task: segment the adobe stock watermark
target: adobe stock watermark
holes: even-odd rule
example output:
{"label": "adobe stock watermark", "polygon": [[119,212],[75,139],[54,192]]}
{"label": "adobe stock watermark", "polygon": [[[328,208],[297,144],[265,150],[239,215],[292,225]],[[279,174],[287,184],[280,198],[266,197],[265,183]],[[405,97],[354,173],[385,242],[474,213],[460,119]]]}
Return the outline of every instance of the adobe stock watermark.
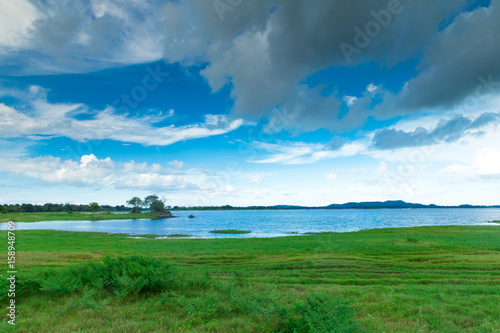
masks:
{"label": "adobe stock watermark", "polygon": [[[431,156],[435,154],[437,149],[437,145],[442,142],[436,139],[434,139],[431,143],[411,150],[400,162],[396,171],[391,172],[390,177],[392,184],[397,183],[407,183],[410,178],[416,176],[421,168],[421,166],[425,164]],[[486,78],[482,75],[477,76],[477,81],[479,82],[475,88],[473,96],[465,103],[465,107],[472,108],[478,107],[480,101],[485,95],[492,94],[500,90],[500,82],[494,81],[493,74],[490,73]]]}
{"label": "adobe stock watermark", "polygon": [[16,267],[16,255],[15,248],[16,238],[15,231],[16,229],[15,222],[9,220],[8,224],[8,228],[7,239],[8,243],[7,252],[7,265],[8,269],[6,273],[7,277],[6,278],[8,282],[8,291],[7,289],[8,303],[7,310],[8,324],[15,326],[16,324],[16,276],[17,272]]}
{"label": "adobe stock watermark", "polygon": [[[149,65],[144,68],[146,73],[141,80],[140,83],[131,88],[128,92],[123,93],[117,98],[113,100],[110,106],[117,112],[127,114],[140,106],[140,103],[145,101],[150,93],[161,85],[170,74],[170,73],[164,70],[161,65],[165,62],[160,62],[155,66]],[[80,142],[74,148],[70,146],[65,147],[67,154],[73,159],[79,160],[82,155],[88,155],[92,153],[94,148],[98,147],[103,139],[107,139],[105,134],[109,129],[104,124],[100,123],[96,135],[95,140],[91,140]]]}
{"label": "adobe stock watermark", "polygon": [[224,21],[224,16],[227,12],[231,12],[243,2],[243,0],[215,0],[211,3],[218,16],[221,21]]}
{"label": "adobe stock watermark", "polygon": [[[211,190],[216,189],[224,189],[234,183],[234,179],[241,176],[244,172],[243,168],[240,162],[236,160],[231,160],[226,163],[225,170],[217,173],[209,177],[207,182],[208,186],[208,189],[204,189],[201,193],[193,197],[193,206],[210,205]],[[278,133],[291,124],[291,115],[286,108],[281,109],[277,108],[272,111],[272,116],[267,126],[267,130],[260,131],[255,135],[250,135],[246,138],[247,142],[253,142],[257,141],[263,143],[268,143],[273,142],[275,133]],[[257,153],[256,149],[247,144],[242,142],[238,147],[238,154],[246,159],[253,159],[256,157]]]}
{"label": "adobe stock watermark", "polygon": [[[402,191],[410,189],[415,183],[414,178],[422,174],[423,170],[429,162],[430,158],[438,153],[438,144],[442,143],[442,140],[435,139],[427,144],[419,147],[414,147],[408,151],[405,151],[395,163],[393,168],[387,169],[387,172],[378,177],[384,182],[382,184],[398,191]],[[476,77],[477,82],[472,98],[463,104],[471,109],[479,106],[479,101],[487,95],[497,93],[500,89],[500,81],[496,81],[491,73],[487,75],[480,75]],[[317,251],[321,250],[326,246],[330,252],[329,246],[337,240],[334,235],[328,235],[319,240]]]}
{"label": "adobe stock watermark", "polygon": [[138,107],[140,103],[144,101],[148,97],[148,93],[156,89],[164,80],[164,79],[170,75],[169,72],[164,71],[160,68],[160,64],[157,64],[155,68],[152,68],[152,66],[148,65],[145,70],[148,73],[142,78],[141,83],[135,86],[127,93],[122,93],[120,97],[114,100],[111,105],[116,111],[129,113],[131,109],[134,109]]}
{"label": "adobe stock watermark", "polygon": [[404,8],[401,4],[400,0],[389,0],[386,9],[382,9],[378,11],[371,10],[370,13],[374,20],[367,22],[363,29],[357,26],[354,29],[355,35],[353,41],[353,45],[346,42],[341,42],[339,46],[346,60],[349,64],[352,63],[352,56],[355,54],[360,54],[362,50],[366,48],[371,44],[372,40],[380,35],[383,29],[389,26],[395,16],[402,12]]}
{"label": "adobe stock watermark", "polygon": [[474,91],[474,97],[467,102],[466,106],[472,107],[477,106],[479,100],[483,98],[487,95],[496,93],[500,88],[500,81],[493,81],[493,74],[490,73],[486,78],[482,75],[478,75],[477,79],[479,83]]}

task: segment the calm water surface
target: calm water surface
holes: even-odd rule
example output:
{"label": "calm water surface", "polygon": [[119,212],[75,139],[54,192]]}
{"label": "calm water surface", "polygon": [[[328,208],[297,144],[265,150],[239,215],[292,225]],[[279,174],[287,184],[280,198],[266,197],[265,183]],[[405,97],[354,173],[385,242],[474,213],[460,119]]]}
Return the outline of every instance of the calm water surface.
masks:
{"label": "calm water surface", "polygon": [[[196,237],[214,238],[235,237],[247,238],[252,237],[276,237],[289,235],[293,233],[332,231],[337,232],[347,232],[377,228],[452,225],[471,225],[484,224],[489,221],[500,220],[500,209],[381,209],[377,210],[302,210],[248,211],[192,211],[172,212],[177,218],[157,220],[119,220],[97,221],[53,221],[26,223],[22,222],[16,223],[16,230],[44,229],[73,231],[120,233],[125,233],[133,235],[144,234],[156,234],[160,235],[179,234],[186,234]],[[227,229],[250,230],[251,234],[237,235],[229,235],[213,234],[208,232],[215,229]],[[7,230],[7,223],[1,223],[0,230]],[[189,214],[193,214],[195,218],[188,218]]]}

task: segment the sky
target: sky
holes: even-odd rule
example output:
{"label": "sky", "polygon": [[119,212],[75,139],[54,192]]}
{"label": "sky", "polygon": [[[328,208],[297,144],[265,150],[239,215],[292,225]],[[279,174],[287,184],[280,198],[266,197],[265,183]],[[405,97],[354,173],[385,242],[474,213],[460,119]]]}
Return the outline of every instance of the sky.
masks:
{"label": "sky", "polygon": [[90,203],[121,205],[132,197],[156,194],[167,199],[167,205],[192,206],[233,205],[239,206],[283,204],[317,206],[348,202],[398,200],[428,204],[500,204],[500,0],[357,0],[176,0],[172,1],[76,0],[0,0],[0,203]]}

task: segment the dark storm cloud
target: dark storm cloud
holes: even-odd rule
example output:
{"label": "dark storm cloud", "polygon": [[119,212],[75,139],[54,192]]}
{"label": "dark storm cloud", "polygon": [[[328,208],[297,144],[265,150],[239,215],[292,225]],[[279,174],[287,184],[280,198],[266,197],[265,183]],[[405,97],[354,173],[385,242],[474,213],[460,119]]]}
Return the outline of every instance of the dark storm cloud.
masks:
{"label": "dark storm cloud", "polygon": [[[333,0],[233,0],[123,1],[105,0],[64,2],[31,0],[41,15],[26,35],[31,42],[17,48],[0,46],[0,60],[9,66],[0,66],[2,74],[30,74],[91,71],[102,68],[157,60],[162,56],[169,62],[179,62],[187,67],[194,64],[206,66],[201,72],[215,93],[228,85],[234,102],[233,113],[238,116],[272,118],[275,109],[291,114],[283,129],[291,131],[312,131],[321,127],[340,132],[362,126],[368,117],[389,118],[427,108],[450,107],[466,99],[500,91],[500,37],[499,0],[493,0],[489,8],[477,8],[472,12],[462,12],[473,0],[363,0],[355,1]],[[369,97],[356,96],[361,100],[349,107],[347,114],[339,117],[343,97],[336,92],[325,95],[317,88],[304,86],[309,75],[333,66],[353,67],[363,63],[374,63],[384,67],[390,67],[409,59],[420,59],[417,76],[406,83],[401,92],[393,94],[380,89],[381,104],[373,110]]]}
{"label": "dark storm cloud", "polygon": [[393,129],[384,129],[376,133],[373,139],[373,144],[374,148],[383,150],[430,145],[446,142],[453,142],[458,140],[468,134],[472,134],[472,131],[497,122],[500,120],[500,115],[497,113],[485,113],[473,120],[460,115],[450,120],[440,122],[434,129],[430,130],[420,127],[411,132],[407,132]]}
{"label": "dark storm cloud", "polygon": [[413,112],[417,112],[422,109],[443,108],[451,108],[465,101],[469,98],[478,98],[486,95],[497,94],[500,90],[500,1],[493,0],[489,8],[479,8],[471,13],[464,13],[457,16],[451,25],[437,35],[427,49],[422,61],[418,67],[419,75],[408,82],[400,93],[395,96],[389,96],[381,106],[376,110],[379,115],[384,117]]}
{"label": "dark storm cloud", "polygon": [[[298,83],[310,74],[331,66],[353,66],[365,61],[375,61],[387,67],[416,55],[426,46],[438,30],[440,22],[455,14],[467,2],[463,0],[443,1],[404,1],[384,0],[351,2],[336,0],[301,1],[297,0],[277,1],[235,1],[236,5],[222,14],[211,8],[214,2],[198,0],[170,4],[164,8],[166,30],[173,42],[166,45],[165,57],[171,61],[204,61],[209,64],[203,72],[213,90],[217,91],[227,84],[231,84],[236,114],[259,117],[265,115],[269,109],[282,104],[290,104],[297,96]],[[295,119],[295,125],[312,130],[323,126],[301,125],[311,118],[317,118],[313,123],[330,125],[329,121],[321,121],[320,116],[336,116],[340,103],[334,103],[328,113],[303,108]],[[364,33],[376,24],[380,29],[359,44],[359,29]],[[346,44],[354,46],[360,51],[346,57],[346,52],[340,46]],[[294,115],[299,113],[296,106]]]}

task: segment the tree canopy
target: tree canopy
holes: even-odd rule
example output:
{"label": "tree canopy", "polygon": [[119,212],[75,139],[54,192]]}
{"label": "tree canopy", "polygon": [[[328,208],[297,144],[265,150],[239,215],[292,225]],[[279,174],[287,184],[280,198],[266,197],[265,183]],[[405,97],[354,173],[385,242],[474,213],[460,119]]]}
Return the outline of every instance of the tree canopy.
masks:
{"label": "tree canopy", "polygon": [[144,207],[149,209],[152,213],[162,213],[166,211],[164,203],[165,199],[160,199],[157,195],[153,194],[146,197],[143,202],[144,203]]}
{"label": "tree canopy", "polygon": [[93,213],[94,213],[99,210],[101,209],[101,208],[97,202],[92,202],[91,204],[90,202],[90,207]]}
{"label": "tree canopy", "polygon": [[126,204],[133,207],[132,213],[140,213],[140,207],[143,206],[144,202],[138,197],[133,197],[133,198],[129,200],[125,203],[128,203]]}
{"label": "tree canopy", "polygon": [[145,198],[143,202],[144,207],[149,208],[150,208],[153,203],[160,200],[158,196],[154,194],[153,195],[149,195],[146,197]]}

